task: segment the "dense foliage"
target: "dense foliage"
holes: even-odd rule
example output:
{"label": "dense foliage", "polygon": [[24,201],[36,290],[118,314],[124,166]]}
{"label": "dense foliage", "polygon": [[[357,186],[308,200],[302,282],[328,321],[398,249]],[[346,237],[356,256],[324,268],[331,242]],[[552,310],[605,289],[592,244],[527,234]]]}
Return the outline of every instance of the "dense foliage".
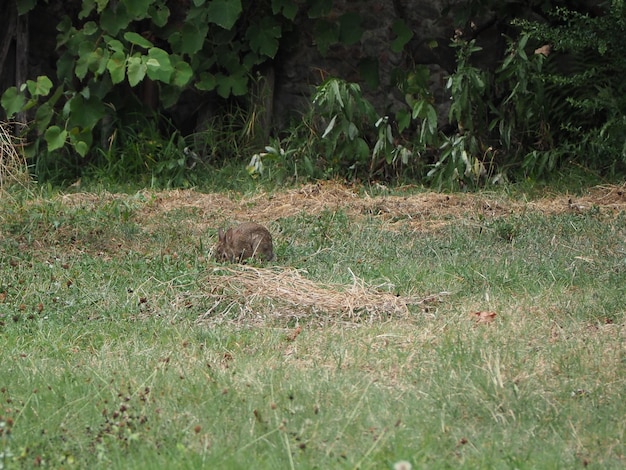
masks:
{"label": "dense foliage", "polygon": [[[257,92],[264,65],[272,62],[297,34],[296,21],[311,22],[318,50],[324,55],[334,43],[356,44],[364,33],[359,13],[333,14],[333,1],[307,2],[296,0],[202,0],[174,3],[163,0],[85,0],[74,16],[65,16],[58,26],[56,77],[40,76],[4,91],[1,103],[8,117],[31,109],[28,152],[42,174],[51,167],[58,167],[62,180],[76,177],[76,156],[114,178],[133,178],[146,173],[161,184],[184,185],[195,183],[193,168],[198,162],[223,165],[236,148],[240,166],[252,156],[248,168],[250,175],[392,178],[404,171],[439,185],[470,186],[499,181],[517,175],[543,177],[568,161],[616,173],[626,165],[626,102],[622,77],[626,59],[619,42],[626,29],[623,1],[614,0],[593,12],[563,8],[559,2],[470,0],[443,11],[459,24],[450,45],[456,50],[456,68],[445,85],[452,101],[446,123],[437,112],[429,82],[429,68],[419,65],[398,67],[394,75],[407,104],[392,116],[378,114],[358,85],[333,76],[322,83],[312,97],[310,114],[288,128],[276,130],[264,153],[259,153],[255,129],[263,110]],[[189,136],[166,119],[168,109],[178,106],[184,93],[209,94],[219,103],[219,111],[201,135]],[[482,49],[472,19],[487,11],[507,25],[509,46],[494,68],[481,65],[474,58]],[[407,49],[413,34],[408,24],[400,19],[393,24],[394,39],[389,47],[398,52]],[[364,84],[377,84],[376,58],[365,58],[359,71]],[[35,8],[37,0],[17,0],[21,15]]]}

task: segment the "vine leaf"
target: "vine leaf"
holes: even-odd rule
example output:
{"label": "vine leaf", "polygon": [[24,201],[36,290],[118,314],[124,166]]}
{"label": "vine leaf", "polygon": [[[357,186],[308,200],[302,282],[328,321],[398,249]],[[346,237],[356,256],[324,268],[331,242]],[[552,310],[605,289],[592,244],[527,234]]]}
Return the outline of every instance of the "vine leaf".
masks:
{"label": "vine leaf", "polygon": [[67,131],[62,129],[58,126],[55,125],[48,128],[45,133],[44,137],[47,143],[48,151],[50,152],[58,149],[63,147],[67,138]]}
{"label": "vine leaf", "polygon": [[225,29],[229,30],[233,27],[242,11],[241,0],[214,0],[209,4],[207,12],[208,20],[210,22],[218,25]]}
{"label": "vine leaf", "polygon": [[128,41],[133,44],[147,49],[153,47],[152,43],[139,34],[134,32],[129,31],[124,33],[123,37]]}
{"label": "vine leaf", "polygon": [[293,0],[272,0],[272,11],[275,15],[281,12],[284,17],[290,20],[294,20],[298,10],[298,4]]}
{"label": "vine leaf", "polygon": [[339,18],[340,31],[339,40],[346,45],[353,45],[360,41],[364,30],[361,25],[362,18],[359,14],[350,12],[343,15]]}
{"label": "vine leaf", "polygon": [[141,56],[137,55],[128,58],[127,68],[127,72],[129,84],[133,87],[142,81],[145,76],[147,70],[147,66],[142,60]]}
{"label": "vine leaf", "polygon": [[107,68],[111,77],[112,84],[117,84],[122,82],[125,78],[125,74],[126,56],[123,52],[117,51],[112,54],[107,63]]}
{"label": "vine leaf", "polygon": [[280,25],[271,17],[262,18],[261,23],[253,25],[248,29],[247,34],[252,50],[260,54],[273,58],[278,50],[279,46],[279,42],[278,40],[282,35],[282,31]]}
{"label": "vine leaf", "polygon": [[221,97],[226,98],[230,96],[231,94],[235,96],[243,96],[247,91],[247,85],[248,79],[246,75],[240,73],[231,75],[216,74],[217,84],[217,92]]}
{"label": "vine leaf", "polygon": [[0,101],[1,104],[7,114],[9,118],[22,109],[26,101],[25,96],[21,93],[19,93],[16,87],[10,87],[4,92]]}
{"label": "vine leaf", "polygon": [[404,20],[398,19],[393,23],[392,27],[392,31],[396,34],[396,38],[392,42],[391,47],[392,51],[397,53],[401,52],[404,47],[410,40],[413,36],[413,31],[409,28]]}

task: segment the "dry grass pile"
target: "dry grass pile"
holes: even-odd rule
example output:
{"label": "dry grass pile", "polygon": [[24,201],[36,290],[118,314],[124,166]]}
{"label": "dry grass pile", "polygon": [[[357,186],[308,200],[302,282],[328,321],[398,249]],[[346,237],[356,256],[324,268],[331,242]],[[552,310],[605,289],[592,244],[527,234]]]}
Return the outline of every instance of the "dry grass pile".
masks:
{"label": "dry grass pile", "polygon": [[267,224],[301,214],[319,214],[325,211],[341,211],[352,217],[371,217],[382,221],[386,230],[434,231],[460,221],[482,220],[532,212],[554,215],[569,212],[583,212],[594,209],[606,214],[615,214],[626,210],[626,184],[621,186],[609,185],[592,188],[581,196],[570,196],[566,194],[553,195],[531,200],[515,200],[504,195],[482,194],[445,194],[432,192],[412,193],[405,195],[380,195],[358,194],[354,187],[333,181],[305,185],[298,188],[272,193],[261,192],[250,196],[233,198],[226,194],[205,194],[190,190],[181,190],[144,194],[149,203],[141,210],[144,220],[161,213],[184,208],[196,208],[199,217],[195,220],[199,231],[249,220]]}
{"label": "dry grass pile", "polygon": [[25,185],[28,181],[28,171],[26,162],[24,157],[18,152],[15,138],[10,131],[9,124],[0,121],[0,190],[9,185],[14,184],[18,184]]}
{"label": "dry grass pile", "polygon": [[304,271],[286,267],[263,268],[247,266],[217,267],[207,280],[207,292],[201,294],[208,299],[211,307],[199,321],[222,321],[226,319],[238,322],[264,322],[271,319],[313,319],[354,322],[363,321],[378,321],[390,318],[407,318],[410,314],[409,307],[416,306],[423,309],[439,300],[445,293],[425,298],[401,296],[366,285],[364,281],[354,276],[354,282],[350,285],[326,284],[316,283],[304,277]]}

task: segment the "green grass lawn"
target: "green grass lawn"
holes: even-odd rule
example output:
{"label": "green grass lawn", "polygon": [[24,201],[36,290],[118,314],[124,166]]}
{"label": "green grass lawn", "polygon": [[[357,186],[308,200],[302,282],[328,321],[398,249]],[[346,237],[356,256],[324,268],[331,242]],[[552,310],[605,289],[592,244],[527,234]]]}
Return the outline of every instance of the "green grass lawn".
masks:
{"label": "green grass lawn", "polygon": [[[615,196],[609,205],[602,194],[580,205],[559,194],[541,204],[515,193],[450,196],[404,191],[393,195],[377,194],[322,186],[320,190],[225,196],[190,192],[37,196],[17,191],[0,194],[0,468],[29,468],[300,468],[391,469],[402,460],[416,468],[626,468],[626,198]],[[355,313],[284,302],[267,284],[251,298],[238,289],[236,271],[281,272],[288,268],[340,298],[359,279],[370,293],[390,293],[401,299],[437,299],[427,303],[407,301],[403,315],[363,308]],[[277,258],[271,266],[231,267],[230,288],[225,290],[223,267],[209,258],[218,226],[248,218],[263,221],[273,233]],[[476,321],[478,312],[496,313],[484,322]]]}

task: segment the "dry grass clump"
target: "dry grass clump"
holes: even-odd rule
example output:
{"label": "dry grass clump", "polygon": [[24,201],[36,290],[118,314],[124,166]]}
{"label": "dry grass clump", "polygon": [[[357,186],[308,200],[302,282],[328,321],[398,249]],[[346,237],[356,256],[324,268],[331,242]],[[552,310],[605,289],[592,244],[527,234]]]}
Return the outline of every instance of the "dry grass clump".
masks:
{"label": "dry grass clump", "polygon": [[436,302],[439,296],[421,298],[401,296],[366,285],[364,281],[354,276],[354,282],[350,285],[326,284],[317,283],[304,277],[304,271],[287,267],[262,268],[249,266],[216,267],[207,280],[207,292],[203,294],[212,306],[200,319],[200,321],[222,321],[229,319],[239,322],[264,322],[270,319],[287,318],[294,319],[317,318],[327,320],[355,322],[360,321],[378,321],[390,318],[406,318],[410,313],[409,306],[423,306]]}
{"label": "dry grass clump", "polygon": [[435,231],[461,220],[491,219],[532,212],[553,215],[571,212],[583,212],[594,209],[606,214],[615,214],[626,210],[626,184],[620,186],[608,185],[591,188],[581,196],[552,195],[532,200],[517,200],[492,194],[446,194],[429,192],[401,195],[386,194],[382,195],[358,194],[354,187],[335,181],[308,184],[297,188],[274,193],[260,192],[252,195],[240,197],[224,194],[206,194],[191,190],[179,190],[163,192],[145,192],[146,203],[141,210],[142,218],[149,218],[161,213],[184,208],[197,210],[199,228],[227,226],[233,223],[252,220],[264,224],[303,214],[313,215],[328,211],[341,211],[354,218],[372,218],[382,221],[386,230],[394,230]]}
{"label": "dry grass clump", "polygon": [[18,184],[25,185],[28,181],[28,171],[25,159],[17,150],[16,139],[10,131],[9,125],[4,122],[0,122],[0,190],[9,185],[14,184]]}

